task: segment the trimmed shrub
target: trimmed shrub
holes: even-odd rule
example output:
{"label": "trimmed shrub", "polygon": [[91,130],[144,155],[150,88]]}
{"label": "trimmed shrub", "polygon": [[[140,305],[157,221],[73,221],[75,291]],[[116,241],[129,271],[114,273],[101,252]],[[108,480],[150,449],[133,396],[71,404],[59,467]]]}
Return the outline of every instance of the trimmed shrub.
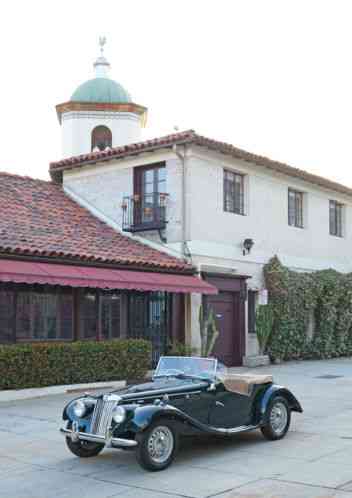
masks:
{"label": "trimmed shrub", "polygon": [[52,385],[107,381],[143,378],[151,366],[151,344],[145,340],[137,339],[118,339],[116,340],[98,342],[90,341],[67,343],[41,343],[0,345],[0,389],[16,389],[32,387],[40,387]]}

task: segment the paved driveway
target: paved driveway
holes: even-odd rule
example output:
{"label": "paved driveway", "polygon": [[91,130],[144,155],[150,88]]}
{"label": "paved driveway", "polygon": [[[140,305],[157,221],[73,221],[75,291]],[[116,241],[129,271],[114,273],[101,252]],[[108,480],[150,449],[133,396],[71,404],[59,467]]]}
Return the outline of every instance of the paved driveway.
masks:
{"label": "paved driveway", "polygon": [[[240,435],[231,440],[201,440],[185,442],[174,464],[164,472],[148,473],[136,464],[133,452],[106,450],[98,457],[80,460],[66,450],[63,438],[58,432],[63,404],[70,398],[66,396],[50,396],[45,398],[0,404],[0,498],[114,498],[173,498],[177,497],[266,498],[345,498],[352,497],[352,361],[343,359],[320,362],[298,362],[256,370],[256,372],[273,372],[277,382],[288,385],[301,401],[305,410],[304,415],[294,414],[292,429],[283,441],[269,442],[263,439],[259,431]],[[338,377],[320,378],[325,375]]]}

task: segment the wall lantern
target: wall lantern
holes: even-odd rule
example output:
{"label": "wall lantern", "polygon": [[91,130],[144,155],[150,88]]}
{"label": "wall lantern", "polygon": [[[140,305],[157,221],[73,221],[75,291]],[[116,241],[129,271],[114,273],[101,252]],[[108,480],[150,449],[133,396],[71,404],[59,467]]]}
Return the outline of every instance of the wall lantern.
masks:
{"label": "wall lantern", "polygon": [[254,243],[253,239],[249,238],[246,238],[243,242],[243,256],[250,253],[251,250],[254,245]]}

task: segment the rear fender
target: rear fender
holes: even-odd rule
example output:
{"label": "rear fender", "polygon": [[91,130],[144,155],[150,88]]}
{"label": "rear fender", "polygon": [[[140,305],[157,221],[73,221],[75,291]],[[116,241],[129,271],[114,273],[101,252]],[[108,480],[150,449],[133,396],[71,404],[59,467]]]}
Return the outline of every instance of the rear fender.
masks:
{"label": "rear fender", "polygon": [[268,407],[270,403],[274,397],[280,396],[284,397],[287,401],[290,407],[291,411],[302,413],[303,410],[299,402],[289,389],[282,386],[276,385],[275,384],[266,390],[260,402],[260,411],[261,419],[265,420]]}

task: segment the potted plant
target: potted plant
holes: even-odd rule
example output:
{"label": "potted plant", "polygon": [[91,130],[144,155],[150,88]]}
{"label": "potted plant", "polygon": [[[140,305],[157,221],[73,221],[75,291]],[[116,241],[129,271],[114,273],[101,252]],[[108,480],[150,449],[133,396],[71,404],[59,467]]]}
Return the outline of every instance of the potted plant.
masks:
{"label": "potted plant", "polygon": [[256,312],[256,318],[255,322],[256,334],[258,345],[258,354],[244,357],[243,362],[244,366],[252,367],[269,365],[270,361],[270,357],[266,354],[266,349],[273,329],[274,319],[273,309],[269,303],[265,305],[258,305]]}

